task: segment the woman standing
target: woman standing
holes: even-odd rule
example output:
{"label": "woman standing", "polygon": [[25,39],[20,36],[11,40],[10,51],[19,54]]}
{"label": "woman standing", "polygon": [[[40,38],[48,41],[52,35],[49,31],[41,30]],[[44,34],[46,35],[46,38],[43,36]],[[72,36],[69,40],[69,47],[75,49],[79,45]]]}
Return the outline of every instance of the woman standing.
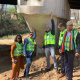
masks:
{"label": "woman standing", "polygon": [[12,68],[11,79],[9,80],[16,80],[14,79],[18,78],[20,70],[21,69],[19,68],[24,69],[24,65],[23,54],[23,46],[22,39],[21,35],[17,35],[14,41],[11,46],[11,52],[12,64]]}

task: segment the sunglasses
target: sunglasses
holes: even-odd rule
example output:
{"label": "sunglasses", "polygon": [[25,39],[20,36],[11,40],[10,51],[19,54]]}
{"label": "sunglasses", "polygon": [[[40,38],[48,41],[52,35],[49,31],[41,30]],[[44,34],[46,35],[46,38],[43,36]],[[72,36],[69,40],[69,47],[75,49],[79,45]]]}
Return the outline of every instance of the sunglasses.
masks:
{"label": "sunglasses", "polygon": [[32,35],[33,37],[33,34],[29,34]]}
{"label": "sunglasses", "polygon": [[22,38],[17,38],[20,39]]}

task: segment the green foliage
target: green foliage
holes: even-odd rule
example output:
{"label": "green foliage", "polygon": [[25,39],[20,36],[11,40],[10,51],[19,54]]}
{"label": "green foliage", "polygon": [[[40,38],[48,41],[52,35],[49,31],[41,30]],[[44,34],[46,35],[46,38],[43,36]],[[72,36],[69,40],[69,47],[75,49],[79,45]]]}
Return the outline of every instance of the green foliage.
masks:
{"label": "green foliage", "polygon": [[11,13],[17,14],[17,11],[14,6],[10,6],[7,8],[9,8],[8,12]]}
{"label": "green foliage", "polygon": [[[7,14],[3,13],[5,14],[2,14],[2,19],[0,21],[0,37],[6,38],[8,38],[14,35],[28,33],[29,31],[29,30],[25,21],[22,15],[17,14],[16,6],[9,6],[9,9],[6,13]],[[13,14],[17,17],[13,19],[10,17],[12,13]],[[16,18],[17,18],[17,19],[16,20]],[[4,36],[5,37],[3,37],[3,36]]]}
{"label": "green foliage", "polygon": [[2,20],[5,16],[5,15],[4,13],[2,16]]}
{"label": "green foliage", "polygon": [[22,20],[23,16],[18,14],[18,19]]}
{"label": "green foliage", "polygon": [[73,25],[78,27],[79,25],[80,27],[80,24],[73,23]]}

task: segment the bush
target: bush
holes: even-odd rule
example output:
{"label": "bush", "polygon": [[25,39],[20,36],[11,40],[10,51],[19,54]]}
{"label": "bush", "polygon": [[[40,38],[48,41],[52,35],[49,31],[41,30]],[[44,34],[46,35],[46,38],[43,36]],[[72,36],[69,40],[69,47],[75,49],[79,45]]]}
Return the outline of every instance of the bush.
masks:
{"label": "bush", "polygon": [[2,22],[0,19],[0,37],[7,35],[12,35],[20,33],[24,33],[29,32],[29,30],[26,23],[24,19],[20,20],[22,19],[17,19],[19,20],[15,19],[5,18],[3,14],[3,17]]}

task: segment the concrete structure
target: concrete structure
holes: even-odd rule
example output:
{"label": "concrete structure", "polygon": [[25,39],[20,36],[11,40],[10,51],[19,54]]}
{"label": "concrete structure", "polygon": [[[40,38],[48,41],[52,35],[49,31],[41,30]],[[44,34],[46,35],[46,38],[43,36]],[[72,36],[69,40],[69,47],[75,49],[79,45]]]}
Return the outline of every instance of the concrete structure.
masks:
{"label": "concrete structure", "polygon": [[[28,24],[30,30],[31,26],[32,27],[36,28],[37,32],[37,38],[36,40],[39,47],[42,47],[43,43],[43,36],[45,32],[45,27],[48,23],[49,24],[51,25],[50,18],[50,13],[53,12],[54,16],[55,25],[56,29],[55,27],[56,33],[56,40],[57,42],[58,40],[58,32],[59,32],[57,28],[57,25],[61,22],[63,22],[65,24],[68,19],[69,21],[70,17],[70,8],[67,0],[18,0],[17,13],[18,11],[18,13],[23,15],[25,19],[27,24]],[[57,43],[56,41],[56,46],[57,44]]]}

